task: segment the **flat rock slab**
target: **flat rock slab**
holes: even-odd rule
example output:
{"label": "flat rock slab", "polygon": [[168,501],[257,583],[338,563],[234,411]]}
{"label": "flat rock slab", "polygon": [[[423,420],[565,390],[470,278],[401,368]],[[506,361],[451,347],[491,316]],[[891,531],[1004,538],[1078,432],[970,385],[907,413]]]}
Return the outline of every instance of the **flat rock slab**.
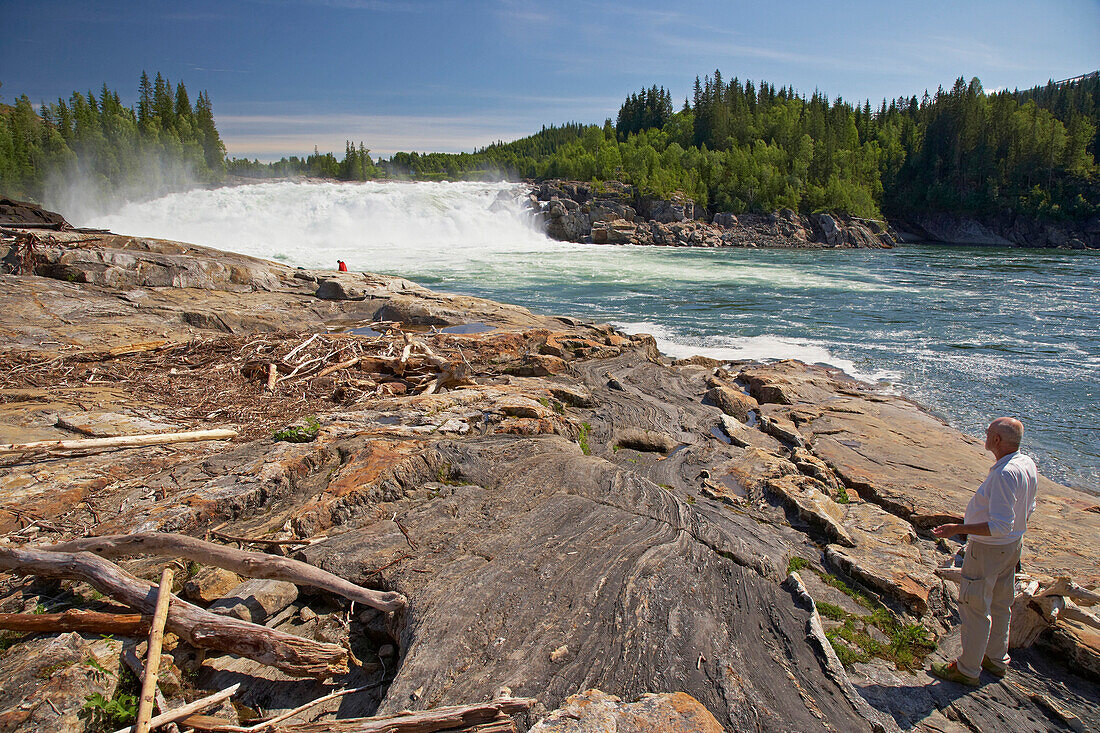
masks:
{"label": "flat rock slab", "polygon": [[109,437],[138,434],[171,432],[179,429],[179,425],[112,412],[82,412],[58,415],[57,427],[89,437]]}
{"label": "flat rock slab", "polygon": [[[826,462],[852,489],[923,530],[962,516],[971,496],[987,475],[993,460],[976,439],[958,432],[903,398],[880,395],[868,386],[847,379],[833,370],[786,362],[750,369],[756,396],[782,395],[787,407],[775,403],[769,407],[790,415],[800,434],[812,443],[812,452]],[[1100,514],[1085,510],[1096,504],[1095,498],[1040,477],[1037,507],[1030,524],[1025,544],[1024,565],[1029,572],[1071,576],[1084,585],[1100,584]]]}
{"label": "flat rock slab", "polygon": [[932,564],[923,558],[915,532],[909,523],[886,512],[876,505],[864,502],[846,505],[842,524],[853,541],[853,546],[829,545],[826,550],[826,556],[830,564],[874,589],[907,605],[912,612],[919,616],[940,605],[943,581],[934,574]]}

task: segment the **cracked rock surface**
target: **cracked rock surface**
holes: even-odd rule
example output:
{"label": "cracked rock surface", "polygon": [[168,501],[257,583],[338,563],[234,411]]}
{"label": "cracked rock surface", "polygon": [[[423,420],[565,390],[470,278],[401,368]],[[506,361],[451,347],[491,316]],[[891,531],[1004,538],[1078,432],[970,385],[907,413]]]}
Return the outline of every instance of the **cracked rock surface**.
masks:
{"label": "cracked rock surface", "polygon": [[[31,454],[0,466],[0,531],[15,544],[42,544],[93,534],[156,531],[288,542],[275,548],[365,586],[402,592],[410,605],[400,617],[380,614],[306,588],[271,605],[269,624],[323,641],[348,644],[360,662],[346,677],[325,683],[289,679],[253,662],[175,647],[171,654],[197,684],[217,688],[241,681],[240,702],[266,714],[289,709],[336,688],[369,685],[371,690],[318,707],[323,715],[349,717],[489,700],[503,687],[539,702],[520,726],[545,731],[601,730],[614,719],[620,730],[872,731],[1059,730],[1061,725],[1036,694],[1098,727],[1100,706],[1088,633],[1062,621],[1038,646],[1016,652],[1009,677],[973,691],[930,681],[916,662],[899,662],[883,629],[920,626],[947,659],[954,653],[957,591],[933,573],[957,548],[930,540],[927,529],[962,510],[991,463],[977,444],[901,397],[884,395],[833,370],[793,362],[724,364],[700,358],[672,362],[658,353],[652,339],[471,298],[433,293],[398,277],[299,270],[180,243],[61,233],[45,235],[35,275],[0,275],[5,307],[0,313],[0,439],[11,442],[230,426],[242,432],[236,440],[159,446],[85,455]],[[1024,562],[1027,570],[1097,584],[1100,519],[1086,496],[1044,480]],[[375,350],[351,366],[278,384],[272,394],[241,353],[258,338],[270,354],[289,355],[317,333],[334,340],[322,364],[337,365],[351,342]],[[253,407],[211,413],[156,397],[153,380],[222,379],[236,379],[225,399]],[[6,577],[0,590],[2,612],[76,602],[76,590]],[[316,437],[300,444],[273,440],[272,405],[317,418]],[[855,621],[882,647],[856,662],[833,650],[860,651],[837,634]],[[163,562],[141,558],[124,564],[133,573],[155,579]],[[202,602],[213,571],[192,568],[192,595]],[[438,359],[398,359],[411,337]],[[429,364],[445,364],[451,381],[422,379]],[[391,331],[348,333],[381,320],[400,324]],[[18,650],[59,636],[18,639],[0,663]],[[21,705],[23,692],[12,689],[0,707]]]}

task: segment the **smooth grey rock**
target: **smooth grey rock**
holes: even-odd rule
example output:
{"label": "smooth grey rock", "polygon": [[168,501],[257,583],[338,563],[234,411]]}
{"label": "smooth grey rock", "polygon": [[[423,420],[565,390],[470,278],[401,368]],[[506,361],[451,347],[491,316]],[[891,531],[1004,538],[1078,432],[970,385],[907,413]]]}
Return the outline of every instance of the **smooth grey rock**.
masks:
{"label": "smooth grey rock", "polygon": [[262,623],[269,617],[283,610],[298,598],[298,589],[295,584],[284,581],[265,579],[248,579],[231,590],[224,596],[214,601],[207,609],[212,612],[235,617],[255,623]]}

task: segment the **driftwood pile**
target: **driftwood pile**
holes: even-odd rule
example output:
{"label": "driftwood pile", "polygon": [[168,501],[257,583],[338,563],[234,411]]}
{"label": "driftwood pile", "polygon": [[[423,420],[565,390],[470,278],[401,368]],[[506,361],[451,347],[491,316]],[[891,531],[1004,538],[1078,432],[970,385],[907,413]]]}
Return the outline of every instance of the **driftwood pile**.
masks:
{"label": "driftwood pile", "polygon": [[427,335],[400,330],[393,322],[370,323],[377,336],[346,333],[270,334],[200,338],[184,343],[157,341],[131,344],[102,351],[76,350],[49,358],[25,351],[0,352],[0,389],[48,389],[56,395],[98,384],[128,388],[173,417],[198,429],[214,423],[234,423],[245,440],[270,435],[271,426],[291,423],[304,415],[315,414],[336,404],[349,405],[373,398],[412,393],[432,393],[466,384],[470,369],[458,347],[429,347]]}
{"label": "driftwood pile", "polygon": [[[366,690],[362,688],[339,690],[280,716],[244,727],[215,719],[194,716],[233,696],[239,685],[170,711],[156,685],[163,634],[166,629],[193,647],[231,653],[268,665],[291,675],[326,679],[346,673],[353,658],[345,647],[299,637],[283,631],[204,610],[171,594],[173,571],[165,568],[158,586],[135,577],[110,560],[140,555],[152,555],[197,561],[250,577],[280,580],[318,588],[387,613],[404,611],[407,601],[401,594],[364,588],[311,565],[285,557],[232,548],[188,536],[165,533],[142,533],[87,538],[36,548],[0,544],[0,569],[19,575],[82,581],[133,610],[130,614],[71,610],[58,614],[0,614],[0,628],[29,632],[59,633],[74,631],[133,637],[149,636],[144,666],[131,649],[126,662],[143,681],[136,724],[123,730],[143,731],[180,721],[183,726],[228,733],[329,730],[384,731],[415,733],[447,729],[486,733],[514,731],[510,715],[526,710],[534,700],[503,698],[489,703],[390,716],[325,723],[322,728],[281,724],[301,711],[336,697]],[[159,715],[152,717],[154,705],[161,707]]]}

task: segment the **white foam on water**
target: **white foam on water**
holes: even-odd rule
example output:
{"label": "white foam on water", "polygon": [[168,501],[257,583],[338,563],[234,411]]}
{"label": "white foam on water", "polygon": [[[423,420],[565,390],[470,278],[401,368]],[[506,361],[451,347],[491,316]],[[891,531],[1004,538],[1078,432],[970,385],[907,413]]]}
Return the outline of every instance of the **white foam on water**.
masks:
{"label": "white foam on water", "polygon": [[685,336],[657,323],[649,322],[618,322],[612,324],[629,334],[646,333],[653,336],[661,352],[673,358],[686,358],[697,355],[725,361],[749,360],[766,362],[787,359],[795,359],[805,363],[825,365],[839,369],[853,378],[870,383],[889,382],[899,377],[899,372],[884,370],[872,372],[863,371],[852,360],[836,356],[823,343],[805,339],[763,335],[743,337],[720,336],[700,337]]}

